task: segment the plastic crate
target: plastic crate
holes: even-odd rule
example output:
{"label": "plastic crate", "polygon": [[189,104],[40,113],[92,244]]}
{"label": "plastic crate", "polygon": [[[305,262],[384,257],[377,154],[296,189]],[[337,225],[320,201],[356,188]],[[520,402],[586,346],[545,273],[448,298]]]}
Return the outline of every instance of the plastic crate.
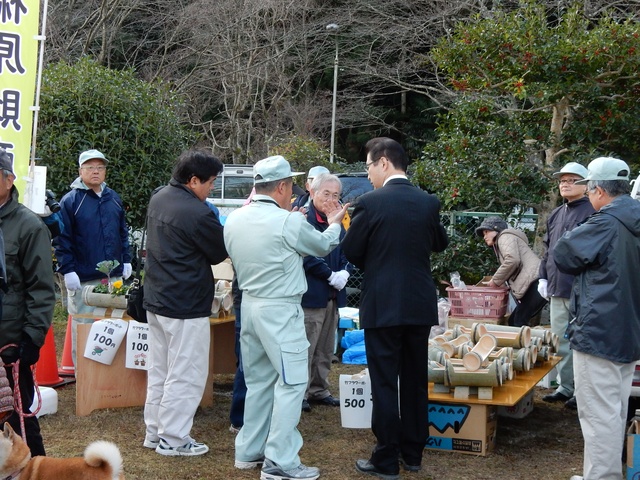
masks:
{"label": "plastic crate", "polygon": [[465,289],[455,289],[447,286],[448,298],[451,305],[450,316],[463,317],[473,317],[498,318],[505,315],[508,304],[508,289],[503,287],[494,288],[469,286]]}

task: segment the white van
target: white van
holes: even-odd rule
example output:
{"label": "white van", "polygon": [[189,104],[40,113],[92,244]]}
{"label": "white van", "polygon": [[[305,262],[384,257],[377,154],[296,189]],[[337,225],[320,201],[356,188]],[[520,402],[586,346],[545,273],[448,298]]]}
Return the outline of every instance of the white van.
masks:
{"label": "white van", "polygon": [[236,208],[242,206],[250,194],[253,187],[253,165],[241,165],[229,164],[224,166],[223,172],[217,178],[207,200],[215,205],[220,211],[221,215],[226,215]]}

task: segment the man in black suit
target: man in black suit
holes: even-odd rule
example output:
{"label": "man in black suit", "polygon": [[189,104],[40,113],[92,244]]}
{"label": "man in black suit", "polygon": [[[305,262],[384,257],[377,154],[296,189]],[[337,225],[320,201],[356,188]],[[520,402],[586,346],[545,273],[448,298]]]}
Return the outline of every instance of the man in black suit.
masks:
{"label": "man in black suit", "polygon": [[406,177],[407,156],[400,143],[388,138],[374,138],[365,145],[368,176],[375,190],[360,197],[355,205],[351,225],[341,245],[348,260],[364,271],[360,308],[360,321],[364,330],[368,366],[371,378],[373,407],[372,429],[378,441],[369,460],[356,460],[357,471],[388,480],[399,479],[399,462],[408,471],[420,471],[422,455],[428,436],[427,366],[428,360],[427,346],[430,327],[437,324],[437,290],[431,275],[430,254],[444,250],[449,241],[439,217],[440,203],[438,199],[412,185]]}

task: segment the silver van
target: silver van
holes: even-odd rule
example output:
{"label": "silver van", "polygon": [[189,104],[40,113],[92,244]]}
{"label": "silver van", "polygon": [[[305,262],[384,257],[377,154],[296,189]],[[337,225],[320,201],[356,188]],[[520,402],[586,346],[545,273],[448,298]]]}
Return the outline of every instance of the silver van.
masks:
{"label": "silver van", "polygon": [[250,194],[253,187],[253,165],[244,165],[226,164],[222,173],[217,178],[207,200],[217,207],[222,215],[226,215],[236,208],[242,206]]}

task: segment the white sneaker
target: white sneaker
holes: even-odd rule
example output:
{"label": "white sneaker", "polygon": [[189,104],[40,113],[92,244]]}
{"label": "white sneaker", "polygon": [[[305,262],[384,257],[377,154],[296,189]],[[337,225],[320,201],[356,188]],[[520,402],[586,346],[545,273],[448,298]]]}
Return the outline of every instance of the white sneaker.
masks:
{"label": "white sneaker", "polygon": [[290,470],[285,471],[270,460],[265,459],[261,472],[260,480],[315,480],[320,476],[320,472],[318,468],[314,467],[308,467],[302,464]]}
{"label": "white sneaker", "polygon": [[575,475],[571,477],[570,480],[583,480],[583,476]]}
{"label": "white sneaker", "polygon": [[144,448],[155,449],[157,448],[159,444],[159,440],[150,440],[146,438],[145,439],[143,443]]}
{"label": "white sneaker", "polygon": [[209,447],[205,444],[196,442],[192,440],[184,445],[177,447],[172,447],[161,438],[160,441],[155,451],[159,454],[167,456],[192,456],[203,455],[209,451]]}
{"label": "white sneaker", "polygon": [[241,427],[237,427],[232,424],[231,424],[229,428],[229,432],[235,434],[239,433]]}
{"label": "white sneaker", "polygon": [[234,463],[235,468],[242,469],[253,469],[259,467],[264,463],[264,459],[262,458],[257,460],[251,461],[245,461],[235,460]]}

